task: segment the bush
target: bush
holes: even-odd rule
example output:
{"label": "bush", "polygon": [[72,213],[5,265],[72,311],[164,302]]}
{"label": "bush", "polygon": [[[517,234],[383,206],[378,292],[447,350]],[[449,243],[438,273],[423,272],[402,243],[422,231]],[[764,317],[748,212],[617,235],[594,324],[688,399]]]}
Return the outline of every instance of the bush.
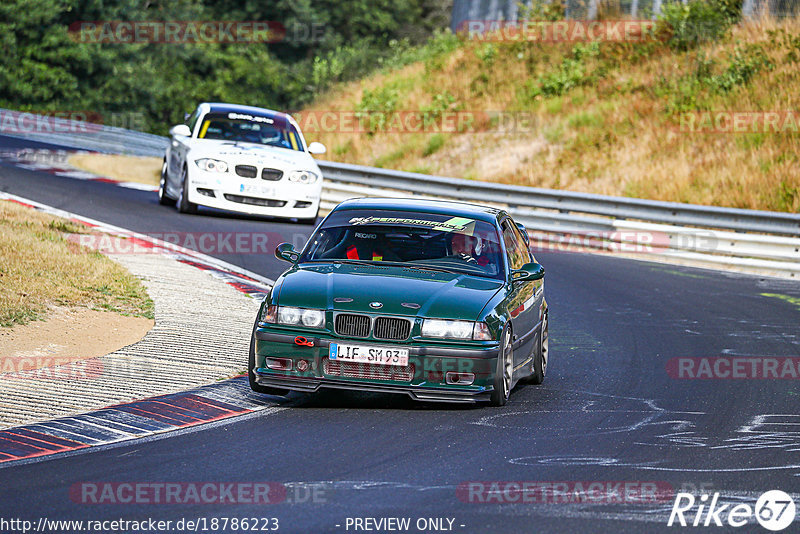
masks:
{"label": "bush", "polygon": [[746,46],[735,49],[731,57],[731,62],[725,71],[711,79],[711,85],[720,92],[728,92],[734,88],[741,85],[746,85],[752,79],[754,75],[763,70],[770,70],[774,67],[761,46],[755,45]]}
{"label": "bush", "polygon": [[433,135],[429,138],[428,142],[423,151],[423,157],[429,156],[433,154],[439,150],[444,146],[446,139],[442,134],[438,133]]}
{"label": "bush", "polygon": [[716,40],[727,34],[731,25],[737,21],[740,14],[735,7],[739,0],[692,0],[685,5],[677,0],[663,6],[659,19],[659,33],[667,37],[669,45],[676,50],[687,50],[695,47],[700,43]]}
{"label": "bush", "polygon": [[438,120],[446,111],[458,111],[460,107],[457,102],[455,97],[447,91],[434,95],[431,103],[421,109],[424,117],[428,120]]}
{"label": "bush", "polygon": [[356,116],[361,124],[366,124],[368,133],[373,133],[385,130],[388,121],[391,120],[391,115],[397,108],[399,97],[399,93],[394,87],[388,86],[373,90],[365,89],[363,93],[362,98],[356,108]]}
{"label": "bush", "polygon": [[593,79],[587,75],[586,70],[585,59],[599,56],[599,43],[592,42],[588,44],[577,43],[572,50],[571,56],[565,57],[556,70],[539,78],[538,83],[533,86],[531,93],[534,97],[539,95],[548,96],[559,96],[578,86],[585,85]]}

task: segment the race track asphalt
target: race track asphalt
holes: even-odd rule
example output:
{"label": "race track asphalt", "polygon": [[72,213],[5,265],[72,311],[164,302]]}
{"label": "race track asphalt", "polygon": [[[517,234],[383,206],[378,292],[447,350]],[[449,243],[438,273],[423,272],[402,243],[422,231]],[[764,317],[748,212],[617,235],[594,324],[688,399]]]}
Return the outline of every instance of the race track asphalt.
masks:
{"label": "race track asphalt", "polygon": [[[747,358],[756,363],[766,358],[800,357],[800,283],[595,255],[550,251],[536,254],[546,269],[546,295],[550,308],[550,366],[543,386],[518,386],[505,408],[415,403],[406,397],[336,392],[291,396],[277,412],[238,417],[188,430],[30,463],[0,466],[0,518],[101,520],[198,519],[227,518],[279,518],[279,532],[357,532],[351,518],[411,518],[409,532],[417,532],[418,519],[450,518],[454,532],[654,532],[682,530],[666,526],[676,491],[720,493],[719,502],[754,504],[761,493],[774,489],[800,494],[800,382],[796,379],[675,379],[667,372],[669,359],[691,357]],[[309,226],[206,212],[190,217],[158,204],[155,193],[125,189],[111,184],[71,179],[0,164],[0,190],[139,232],[263,232],[300,244],[308,236]],[[181,482],[279,482],[288,488],[287,501],[275,504],[88,504],[70,495],[70,487],[85,482],[177,483]],[[654,502],[636,502],[635,497],[583,499],[568,496],[544,502],[533,493],[526,503],[518,493],[485,494],[462,491],[470,481],[514,482],[582,484],[653,483],[667,491]],[[274,280],[285,266],[269,254],[211,254]],[[45,145],[0,136],[0,150]],[[757,523],[740,531],[765,531]],[[798,530],[799,518],[787,531]]]}

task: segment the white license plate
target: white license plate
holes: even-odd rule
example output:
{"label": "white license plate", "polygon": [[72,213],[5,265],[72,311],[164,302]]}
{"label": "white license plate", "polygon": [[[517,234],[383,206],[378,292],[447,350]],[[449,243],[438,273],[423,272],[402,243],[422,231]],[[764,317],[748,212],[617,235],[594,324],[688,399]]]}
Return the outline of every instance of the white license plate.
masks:
{"label": "white license plate", "polygon": [[408,365],[409,350],[406,348],[395,348],[374,346],[331,343],[329,351],[329,359],[332,360],[387,365],[404,366]]}
{"label": "white license plate", "polygon": [[239,188],[239,192],[243,193],[261,195],[271,197],[275,197],[275,188],[271,187],[263,187],[258,185],[248,184],[241,184]]}

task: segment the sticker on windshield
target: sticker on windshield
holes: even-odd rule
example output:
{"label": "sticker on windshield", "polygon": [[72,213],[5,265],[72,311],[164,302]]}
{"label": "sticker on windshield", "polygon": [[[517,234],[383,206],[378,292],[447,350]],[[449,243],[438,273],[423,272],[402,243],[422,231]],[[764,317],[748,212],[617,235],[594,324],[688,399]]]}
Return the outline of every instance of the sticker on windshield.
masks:
{"label": "sticker on windshield", "polygon": [[235,120],[247,120],[253,122],[261,122],[271,124],[275,121],[271,118],[246,114],[232,113],[227,114],[228,119]]}
{"label": "sticker on windshield", "polygon": [[474,231],[475,221],[467,218],[459,217],[455,217],[443,222],[417,219],[390,217],[380,217],[368,216],[350,218],[349,223],[353,225],[378,224],[396,224],[429,227],[434,230],[463,233],[471,236]]}

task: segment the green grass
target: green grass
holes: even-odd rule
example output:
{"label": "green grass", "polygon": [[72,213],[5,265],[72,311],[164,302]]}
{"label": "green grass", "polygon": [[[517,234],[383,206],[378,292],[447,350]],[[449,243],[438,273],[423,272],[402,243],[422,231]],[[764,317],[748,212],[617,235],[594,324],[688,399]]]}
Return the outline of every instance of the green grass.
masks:
{"label": "green grass", "polygon": [[435,153],[441,149],[444,145],[446,141],[445,135],[439,134],[433,134],[429,139],[423,151],[423,156],[426,157],[431,155]]}

